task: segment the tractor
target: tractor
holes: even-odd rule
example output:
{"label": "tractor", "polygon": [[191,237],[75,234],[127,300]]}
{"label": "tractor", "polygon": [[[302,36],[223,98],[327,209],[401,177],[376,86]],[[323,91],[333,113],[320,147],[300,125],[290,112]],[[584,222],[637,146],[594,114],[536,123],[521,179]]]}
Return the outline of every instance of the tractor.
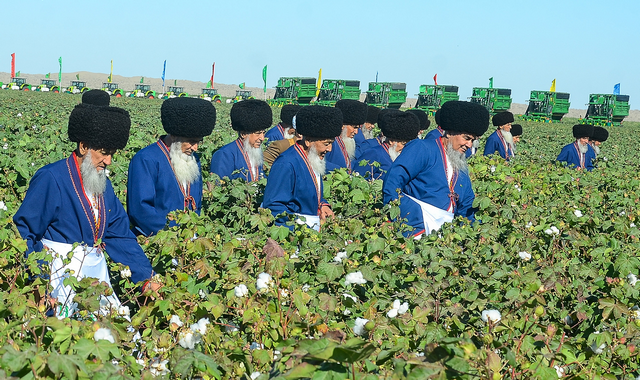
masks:
{"label": "tractor", "polygon": [[371,105],[382,108],[390,108],[399,109],[405,102],[407,97],[406,84],[397,82],[369,82],[368,90],[366,94],[365,103]]}
{"label": "tractor", "polygon": [[26,78],[24,78],[12,77],[10,83],[2,86],[3,89],[19,90],[23,91],[27,91],[31,90],[31,85],[27,84],[26,82]]}
{"label": "tractor", "polygon": [[132,92],[125,94],[128,96],[126,97],[146,98],[153,99],[157,98],[157,94],[156,91],[151,90],[151,85],[147,84],[135,84],[135,88]]}
{"label": "tractor", "polygon": [[168,91],[162,95],[162,99],[165,99],[179,97],[188,97],[189,95],[188,93],[184,92],[184,88],[180,86],[168,86]]}
{"label": "tractor", "polygon": [[315,96],[317,88],[316,87],[316,79],[308,77],[281,77],[278,81],[275,94],[273,99],[269,99],[268,103],[273,106],[282,106],[286,104],[292,104],[309,105],[311,101]]}
{"label": "tractor", "polygon": [[458,86],[448,85],[421,85],[419,89],[418,99],[415,108],[423,110],[433,116],[438,109],[446,102],[451,100],[455,101],[459,101]]}
{"label": "tractor", "polygon": [[49,92],[59,93],[61,88],[57,85],[55,80],[51,79],[41,79],[41,85],[35,88],[33,88],[34,91],[45,92]]}
{"label": "tractor", "polygon": [[209,88],[203,88],[201,93],[199,97],[203,99],[217,103],[221,103],[221,97],[218,93],[217,89]]}
{"label": "tractor", "polygon": [[117,97],[121,97],[125,95],[124,90],[120,89],[117,83],[109,82],[103,82],[102,88],[100,88],[104,91],[106,91],[109,95]]}
{"label": "tractor", "polygon": [[570,103],[569,99],[570,95],[569,93],[564,93],[545,91],[539,91],[533,90],[530,94],[529,104],[523,118],[526,120],[548,122],[559,122],[569,111]]}
{"label": "tractor", "polygon": [[507,111],[510,109],[512,101],[511,96],[511,89],[489,88],[484,88],[474,87],[470,100],[471,102],[480,104],[486,108],[492,115],[500,112]]}
{"label": "tractor", "polygon": [[359,100],[361,91],[360,90],[360,81],[356,80],[340,80],[324,79],[322,83],[316,103],[320,105],[329,106],[334,106],[337,101],[343,99]]}
{"label": "tractor", "polygon": [[73,80],[75,81],[71,81],[71,85],[65,90],[66,93],[73,94],[79,94],[84,93],[84,92],[89,90],[90,89],[86,87],[86,83],[85,81]]}
{"label": "tractor", "polygon": [[255,99],[252,95],[252,91],[250,90],[236,90],[236,95],[233,99],[233,103],[236,103],[240,101],[250,99]]}
{"label": "tractor", "polygon": [[589,124],[605,126],[620,126],[624,118],[629,115],[629,95],[603,94],[589,94],[589,102],[584,122]]}

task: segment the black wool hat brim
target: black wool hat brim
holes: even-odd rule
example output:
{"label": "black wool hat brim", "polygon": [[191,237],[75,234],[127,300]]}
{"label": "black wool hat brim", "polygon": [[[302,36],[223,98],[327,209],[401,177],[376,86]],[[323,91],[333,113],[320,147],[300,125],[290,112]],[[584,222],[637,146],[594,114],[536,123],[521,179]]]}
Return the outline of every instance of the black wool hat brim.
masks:
{"label": "black wool hat brim", "polygon": [[343,117],[343,125],[349,125],[358,126],[363,124],[366,120],[368,112],[368,107],[365,103],[355,100],[347,99],[343,99],[336,102],[335,106],[341,110]]}
{"label": "black wool hat brim", "polygon": [[415,139],[421,129],[420,121],[417,115],[411,112],[400,112],[396,113],[390,113],[384,116],[384,130],[381,126],[381,131],[386,138],[396,141],[409,141]]}
{"label": "black wool hat brim", "polygon": [[82,103],[95,105],[98,106],[110,106],[110,97],[108,93],[102,90],[94,89],[84,92],[82,96]]}
{"label": "black wool hat brim", "polygon": [[487,131],[489,124],[489,113],[485,107],[477,103],[461,101],[448,101],[441,106],[439,119],[441,128],[446,131],[465,133],[480,137]]}
{"label": "black wool hat brim", "polygon": [[71,113],[68,124],[68,135],[71,142],[83,142],[96,149],[123,149],[126,145],[128,141],[131,123],[129,113],[125,110],[114,107],[102,107],[89,104],[78,104]]}
{"label": "black wool hat brim", "polygon": [[161,120],[165,131],[169,134],[173,136],[192,138],[199,138],[210,135],[214,128],[216,121],[216,109],[210,101],[198,98],[177,97],[165,100],[161,107]]}
{"label": "black wool hat brim", "polygon": [[510,132],[512,136],[520,136],[523,134],[523,130],[521,125],[519,124],[512,124]]}
{"label": "black wool hat brim", "polygon": [[573,136],[577,139],[587,137],[591,138],[594,132],[594,127],[593,125],[583,124],[573,125]]}
{"label": "black wool hat brim", "polygon": [[330,139],[335,138],[341,134],[343,126],[343,118],[340,108],[320,106],[305,106],[300,109],[296,115],[296,131],[301,135],[307,138]]}
{"label": "black wool hat brim", "polygon": [[376,124],[378,120],[378,117],[381,109],[375,106],[369,105],[367,107],[367,114],[365,122],[368,123],[372,124]]}
{"label": "black wool hat brim", "polygon": [[283,106],[280,113],[280,119],[282,123],[288,126],[292,126],[292,119],[300,109],[302,107],[298,105],[289,104]]}
{"label": "black wool hat brim", "polygon": [[604,142],[608,139],[609,135],[609,134],[608,130],[602,127],[599,127],[595,126],[594,129],[593,134],[591,137],[592,140],[600,142]]}
{"label": "black wool hat brim", "polygon": [[430,124],[430,121],[426,112],[420,109],[414,108],[406,111],[409,112],[417,116],[420,122],[420,126],[421,130],[425,130],[429,128]]}
{"label": "black wool hat brim", "polygon": [[236,132],[252,133],[265,130],[269,128],[272,125],[273,119],[271,107],[264,101],[256,99],[248,99],[234,104],[231,109],[230,114],[232,127]]}
{"label": "black wool hat brim", "polygon": [[507,111],[503,112],[500,112],[493,116],[492,120],[492,124],[497,127],[499,127],[514,122],[514,117],[512,113]]}

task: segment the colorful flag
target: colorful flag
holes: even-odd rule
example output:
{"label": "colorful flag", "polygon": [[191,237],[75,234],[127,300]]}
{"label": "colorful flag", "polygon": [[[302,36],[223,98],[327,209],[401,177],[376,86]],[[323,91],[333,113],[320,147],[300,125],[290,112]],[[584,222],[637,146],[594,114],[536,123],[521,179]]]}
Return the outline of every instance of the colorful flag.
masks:
{"label": "colorful flag", "polygon": [[177,86],[177,81],[178,80],[174,79],[174,86]]}
{"label": "colorful flag", "polygon": [[61,79],[62,71],[62,59],[63,58],[59,57],[59,70],[58,83],[62,83]]}
{"label": "colorful flag", "polygon": [[208,81],[206,85],[207,90],[209,88],[211,88],[211,81]]}
{"label": "colorful flag", "polygon": [[435,86],[436,84],[437,86],[437,73],[436,73],[433,78]]}
{"label": "colorful flag", "polygon": [[319,94],[320,90],[322,81],[321,79],[322,73],[322,69],[320,69],[319,72],[317,83],[316,98]]}
{"label": "colorful flag", "polygon": [[11,77],[14,78],[16,73],[15,72],[15,53],[12,53],[11,56],[12,57],[11,64]]}
{"label": "colorful flag", "polygon": [[490,78],[489,79],[489,88],[493,88],[493,80],[494,78],[492,77]]}
{"label": "colorful flag", "polygon": [[266,93],[267,89],[267,65],[265,65],[262,72],[262,76],[264,84],[264,93]]}
{"label": "colorful flag", "polygon": [[550,90],[550,92],[556,92],[556,80],[555,78],[552,82]]}
{"label": "colorful flag", "polygon": [[140,82],[141,84],[144,83],[144,77],[141,77]]}
{"label": "colorful flag", "polygon": [[112,81],[113,64],[113,60],[111,60],[111,67],[110,74],[108,78],[108,82],[111,83]]}
{"label": "colorful flag", "polygon": [[47,73],[45,76],[45,78],[49,79],[50,77],[50,73]]}
{"label": "colorful flag", "polygon": [[22,72],[19,71],[15,73],[15,77],[20,77],[20,73]]}
{"label": "colorful flag", "polygon": [[245,87],[245,82],[243,82],[239,84],[239,88],[242,89],[246,88]]}
{"label": "colorful flag", "polygon": [[80,80],[79,74],[76,74],[76,80]]}
{"label": "colorful flag", "polygon": [[614,86],[613,94],[616,95],[620,95],[620,83],[619,83],[615,85]]}
{"label": "colorful flag", "polygon": [[162,76],[162,85],[164,89],[165,86],[165,79],[166,65],[166,61],[165,59],[164,64]]}
{"label": "colorful flag", "polygon": [[211,85],[212,90],[214,87],[214,77],[215,65],[215,61],[212,66],[212,73],[210,81]]}

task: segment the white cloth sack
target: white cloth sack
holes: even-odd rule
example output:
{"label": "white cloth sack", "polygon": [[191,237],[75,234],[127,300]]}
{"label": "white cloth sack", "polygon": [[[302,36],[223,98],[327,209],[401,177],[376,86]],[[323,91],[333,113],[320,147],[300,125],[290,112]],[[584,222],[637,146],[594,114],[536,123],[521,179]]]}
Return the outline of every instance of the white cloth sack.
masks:
{"label": "white cloth sack", "polygon": [[437,231],[445,223],[450,222],[454,219],[454,214],[448,211],[440,209],[434,206],[410,196],[405,193],[401,194],[416,202],[420,206],[422,213],[424,225],[425,233],[429,234],[433,231]]}

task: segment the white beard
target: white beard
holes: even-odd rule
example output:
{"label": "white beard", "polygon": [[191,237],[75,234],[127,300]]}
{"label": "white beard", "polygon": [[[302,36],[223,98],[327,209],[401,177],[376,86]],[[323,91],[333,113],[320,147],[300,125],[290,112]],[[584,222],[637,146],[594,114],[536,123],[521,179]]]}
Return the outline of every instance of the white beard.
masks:
{"label": "white beard", "polygon": [[90,150],[85,156],[81,164],[80,171],[82,178],[83,186],[86,192],[91,194],[98,195],[102,195],[106,188],[106,174],[105,170],[97,170],[93,164],[91,158],[91,152]]}
{"label": "white beard", "polygon": [[365,127],[360,127],[362,128],[362,132],[365,139],[372,139],[374,138],[373,133],[373,128],[369,129]]}
{"label": "white beard", "polygon": [[468,172],[468,167],[465,155],[466,154],[453,149],[452,143],[448,142],[445,148],[445,153],[449,160],[454,171],[459,171]]}
{"label": "white beard", "polygon": [[396,159],[400,154],[400,152],[397,152],[396,148],[397,144],[397,142],[393,143],[395,144],[389,146],[389,154],[392,161],[392,162],[396,160]]}
{"label": "white beard", "polygon": [[583,154],[587,153],[588,149],[588,145],[586,144],[582,144],[579,142],[578,141],[578,146],[581,153]]}
{"label": "white beard", "polygon": [[243,148],[245,152],[246,152],[250,162],[251,170],[256,178],[259,172],[258,168],[262,166],[264,161],[263,151],[262,151],[261,147],[255,148],[250,145],[248,137],[245,137],[243,144]]}
{"label": "white beard", "polygon": [[321,176],[325,175],[326,167],[326,161],[318,155],[316,148],[312,145],[308,152],[308,159],[311,166],[315,173]]}
{"label": "white beard", "polygon": [[200,176],[200,171],[196,160],[193,155],[188,155],[182,152],[182,141],[174,141],[170,147],[170,158],[174,171],[175,175],[179,182],[181,184],[185,187],[194,183]]}
{"label": "white beard", "polygon": [[513,137],[511,133],[501,129],[500,131],[506,143],[508,144],[512,151],[514,151],[514,146]]}
{"label": "white beard", "polygon": [[600,150],[599,146],[598,146],[594,144],[593,146],[592,144],[592,147],[594,150],[597,156],[598,155],[600,154]]}
{"label": "white beard", "polygon": [[291,134],[287,131],[289,131],[289,128],[285,128],[283,135],[284,139],[291,139],[295,138],[295,134]]}
{"label": "white beard", "polygon": [[346,136],[346,129],[343,129],[341,136],[341,140],[342,139],[348,154],[349,158],[349,159],[353,159],[355,157],[355,153],[356,145],[355,140]]}

